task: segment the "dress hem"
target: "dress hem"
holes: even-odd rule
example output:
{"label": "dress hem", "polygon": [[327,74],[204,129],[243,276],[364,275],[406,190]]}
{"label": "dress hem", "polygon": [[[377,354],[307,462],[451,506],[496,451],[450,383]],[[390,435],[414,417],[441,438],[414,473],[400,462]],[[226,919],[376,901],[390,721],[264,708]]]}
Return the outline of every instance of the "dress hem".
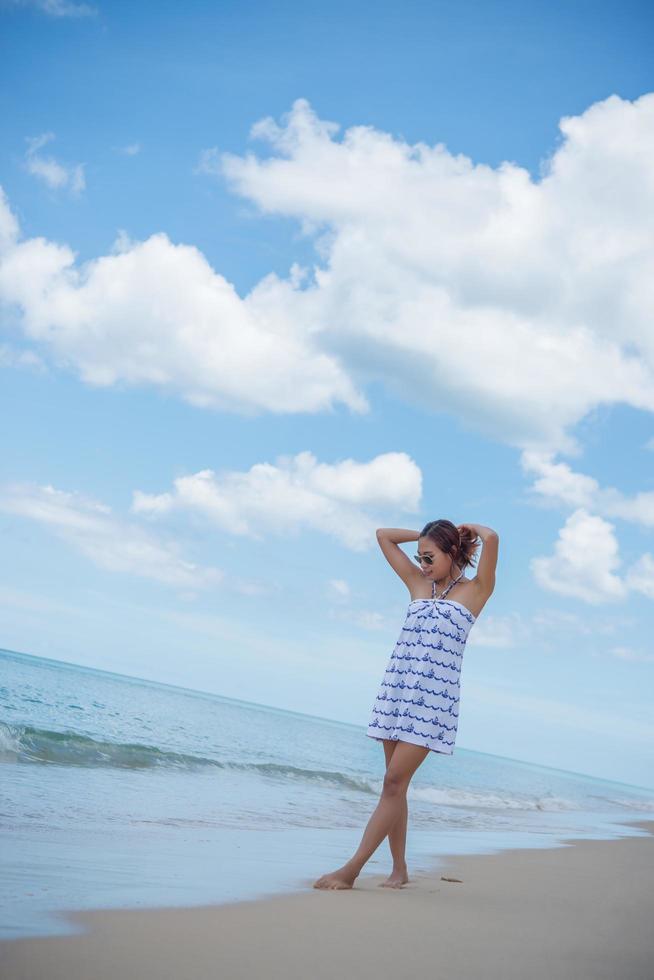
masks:
{"label": "dress hem", "polygon": [[401,738],[391,738],[374,735],[369,732],[364,733],[369,737],[379,741],[401,741],[420,746],[438,754],[450,755],[454,755],[454,750],[445,748],[436,748],[425,744],[424,740],[420,740],[417,736],[412,738],[410,733],[403,733]]}

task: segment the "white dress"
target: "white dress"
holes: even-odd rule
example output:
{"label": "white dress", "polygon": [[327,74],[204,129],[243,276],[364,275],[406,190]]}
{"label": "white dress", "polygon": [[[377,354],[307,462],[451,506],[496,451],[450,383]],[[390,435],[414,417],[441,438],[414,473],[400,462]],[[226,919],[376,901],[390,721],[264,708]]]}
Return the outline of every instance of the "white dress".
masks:
{"label": "white dress", "polygon": [[387,666],[372,711],[366,734],[372,738],[404,741],[426,747],[441,754],[453,754],[457,730],[462,660],[467,638],[477,618],[462,604],[444,597],[455,582],[451,584],[441,598],[413,600],[409,603],[406,620]]}

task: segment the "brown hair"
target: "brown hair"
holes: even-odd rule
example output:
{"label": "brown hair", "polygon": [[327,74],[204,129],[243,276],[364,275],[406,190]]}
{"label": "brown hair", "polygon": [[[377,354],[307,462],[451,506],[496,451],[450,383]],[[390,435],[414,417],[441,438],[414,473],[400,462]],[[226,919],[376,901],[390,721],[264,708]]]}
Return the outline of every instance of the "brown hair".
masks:
{"label": "brown hair", "polygon": [[439,549],[445,553],[452,556],[452,565],[456,564],[463,570],[469,566],[473,566],[473,560],[476,551],[479,546],[478,536],[466,528],[460,532],[454,524],[445,518],[427,523],[420,533],[420,537],[427,537],[434,542]]}

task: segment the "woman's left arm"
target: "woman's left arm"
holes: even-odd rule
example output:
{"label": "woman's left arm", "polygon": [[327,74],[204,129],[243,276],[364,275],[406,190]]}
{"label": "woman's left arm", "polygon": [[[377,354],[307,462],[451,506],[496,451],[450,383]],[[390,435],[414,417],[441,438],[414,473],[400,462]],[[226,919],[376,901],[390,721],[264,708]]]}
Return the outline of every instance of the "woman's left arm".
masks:
{"label": "woman's left arm", "polygon": [[495,572],[498,560],[499,542],[499,535],[491,528],[476,524],[464,524],[458,526],[459,530],[467,528],[481,539],[483,543],[482,552],[477,567],[477,573],[474,580],[481,588],[488,598],[493,591],[495,584]]}

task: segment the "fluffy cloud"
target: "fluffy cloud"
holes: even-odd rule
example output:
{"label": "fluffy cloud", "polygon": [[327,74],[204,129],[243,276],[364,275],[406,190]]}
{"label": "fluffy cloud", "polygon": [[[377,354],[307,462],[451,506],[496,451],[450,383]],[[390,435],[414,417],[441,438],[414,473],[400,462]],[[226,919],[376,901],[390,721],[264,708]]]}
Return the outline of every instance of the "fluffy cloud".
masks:
{"label": "fluffy cloud", "polygon": [[50,486],[16,485],[5,486],[0,492],[0,510],[36,521],[47,527],[100,567],[110,571],[128,573],[179,587],[202,588],[219,582],[223,574],[216,569],[201,567],[182,559],[174,542],[157,540],[152,534],[133,524],[117,519],[107,506],[74,493],[63,492]]}
{"label": "fluffy cloud", "polygon": [[227,472],[219,475],[208,469],[175,479],[173,492],[152,496],[136,490],[132,507],[135,513],[161,516],[177,508],[199,514],[220,528],[231,533],[259,538],[265,533],[286,534],[309,529],[331,535],[349,548],[361,551],[375,543],[374,532],[378,524],[367,512],[368,507],[392,508],[412,512],[417,511],[421,495],[422,479],[420,469],[405,453],[386,453],[363,464],[350,459],[333,464],[320,463],[311,452],[302,452],[293,457],[280,457],[273,463],[258,463],[245,472]]}
{"label": "fluffy cloud", "polygon": [[621,560],[613,525],[598,516],[590,514],[584,507],[579,507],[568,517],[555,545],[553,555],[531,559],[531,568],[537,582],[546,590],[578,598],[595,606],[606,601],[625,599],[631,590],[654,599],[654,558],[647,552],[624,573],[620,573]]}
{"label": "fluffy cloud", "polygon": [[555,462],[553,455],[534,451],[522,453],[521,460],[523,471],[529,474],[537,474],[531,489],[534,493],[553,503],[591,509],[606,517],[614,517],[649,527],[654,527],[654,491],[645,491],[629,496],[612,487],[602,488],[596,479],[574,471],[567,463]]}
{"label": "fluffy cloud", "polygon": [[367,406],[334,357],[318,351],[311,332],[293,324],[275,297],[276,284],[264,280],[244,302],[225,279],[214,272],[201,253],[192,246],[172,244],[165,234],[154,235],[145,242],[132,243],[121,232],[115,244],[115,253],[77,267],[71,249],[42,239],[18,240],[18,225],[0,191],[0,243],[4,243],[4,254],[0,258],[0,299],[22,311],[22,327],[29,338],[45,346],[60,366],[72,366],[89,385],[107,386],[120,382],[155,385],[175,390],[193,404],[249,412],[264,410],[285,412],[326,410],[339,400],[359,411]]}
{"label": "fluffy cloud", "polygon": [[515,164],[505,163],[495,169],[449,153],[444,146],[409,145],[368,127],[352,127],[337,141],[337,126],[318,119],[306,102],[298,101],[281,127],[267,119],[252,132],[272,145],[273,156],[223,156],[223,170],[235,190],[267,212],[295,216],[310,234],[321,233],[322,264],[296,307],[313,309],[312,321],[324,325],[324,343],[362,377],[379,376],[402,391],[421,390],[433,408],[451,410],[488,434],[524,447],[575,448],[566,430],[598,403],[624,402],[643,409],[654,410],[654,336],[652,332],[654,240],[651,218],[654,208],[654,176],[649,162],[654,152],[654,94],[631,103],[614,96],[561,123],[563,139],[538,182]]}
{"label": "fluffy cloud", "polygon": [[531,568],[537,582],[545,589],[565,595],[580,598],[591,604],[599,604],[609,599],[615,600],[624,598],[627,590],[624,582],[616,573],[619,566],[618,545],[612,525],[601,518],[590,514],[583,508],[579,508],[567,520],[560,532],[552,556],[532,558]]}
{"label": "fluffy cloud", "polygon": [[[602,518],[613,517],[648,527],[654,527],[654,493],[646,490],[630,496],[613,487],[602,488],[596,479],[573,470],[567,463],[556,462],[552,454],[531,451],[522,453],[521,462],[525,474],[536,474],[531,490],[547,503],[577,508],[561,532],[552,557],[533,559],[532,569],[538,582],[548,590],[574,595],[593,603],[606,599],[626,597],[628,591],[637,592],[654,599],[654,558],[646,552],[632,565],[623,579],[619,579],[615,573],[620,563],[613,525]],[[590,510],[601,516],[591,516]]]}
{"label": "fluffy cloud", "polygon": [[622,403],[654,411],[654,302],[652,214],[654,210],[654,94],[630,102],[613,96],[560,123],[562,141],[537,178],[511,162],[494,168],[451,153],[442,145],[410,144],[367,126],[352,127],[339,138],[337,125],[319,119],[304,100],[297,101],[281,126],[269,119],[254,126],[253,137],[267,141],[272,152],[238,157],[209,149],[201,154],[198,172],[226,177],[233,189],[266,212],[294,217],[315,241],[319,262],[313,270],[292,269],[287,280],[270,274],[242,299],[193,246],[174,244],[163,233],[134,244],[121,239],[115,253],[77,267],[72,250],[40,239],[11,242],[0,269],[0,294],[21,312],[25,333],[92,384],[151,384],[174,390],[195,404],[239,411],[320,411],[339,403],[365,411],[365,385],[374,379],[434,410],[451,412],[478,431],[527,450],[576,450],[569,429],[598,404]]}
{"label": "fluffy cloud", "polygon": [[45,182],[51,188],[56,189],[67,188],[74,194],[78,194],[85,189],[84,165],[65,166],[50,156],[44,156],[39,152],[44,145],[55,138],[53,133],[46,133],[36,138],[28,138],[28,149],[25,156],[25,167],[29,173]]}

